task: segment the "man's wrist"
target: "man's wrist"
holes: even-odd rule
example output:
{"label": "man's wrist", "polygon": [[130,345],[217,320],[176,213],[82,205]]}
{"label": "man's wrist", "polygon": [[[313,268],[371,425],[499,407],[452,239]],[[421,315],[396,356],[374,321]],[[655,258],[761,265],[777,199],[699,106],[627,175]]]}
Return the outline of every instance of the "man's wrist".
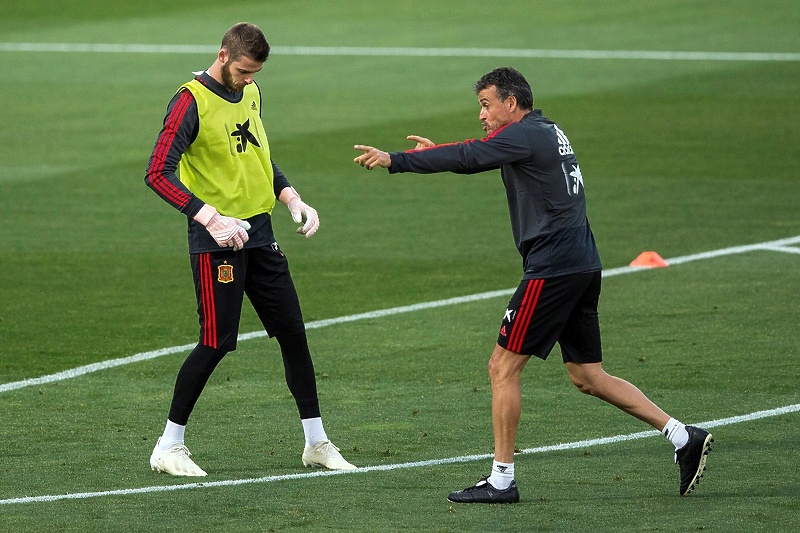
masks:
{"label": "man's wrist", "polygon": [[216,209],[208,204],[204,204],[203,206],[197,213],[193,218],[196,221],[206,227],[213,217],[218,214]]}

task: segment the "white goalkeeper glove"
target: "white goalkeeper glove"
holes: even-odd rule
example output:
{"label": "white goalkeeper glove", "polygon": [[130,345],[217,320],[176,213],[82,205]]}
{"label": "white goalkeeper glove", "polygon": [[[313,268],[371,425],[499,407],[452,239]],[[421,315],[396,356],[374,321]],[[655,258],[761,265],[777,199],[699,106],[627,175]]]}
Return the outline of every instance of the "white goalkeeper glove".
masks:
{"label": "white goalkeeper glove", "polygon": [[295,196],[291,198],[287,204],[293,219],[297,223],[301,223],[305,220],[305,224],[297,229],[297,233],[303,235],[307,238],[312,236],[318,229],[320,224],[318,215],[316,210],[303,202],[299,196]]}
{"label": "white goalkeeper glove", "polygon": [[249,240],[249,236],[247,232],[251,227],[249,223],[245,221],[231,217],[220,215],[213,206],[205,204],[193,218],[204,226],[220,247],[233,247],[234,251],[242,249],[245,243]]}

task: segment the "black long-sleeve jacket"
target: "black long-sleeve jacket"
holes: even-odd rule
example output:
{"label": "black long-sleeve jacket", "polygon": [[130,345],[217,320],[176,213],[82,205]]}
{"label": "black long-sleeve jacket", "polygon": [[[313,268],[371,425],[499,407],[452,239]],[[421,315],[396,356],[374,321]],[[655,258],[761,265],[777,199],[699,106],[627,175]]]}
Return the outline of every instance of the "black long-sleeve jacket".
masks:
{"label": "black long-sleeve jacket", "polygon": [[513,234],[516,245],[523,259],[524,279],[543,278],[575,273],[596,271],[602,268],[599,253],[586,214],[586,204],[582,174],[569,140],[560,128],[537,109],[529,113],[520,121],[506,125],[484,138],[405,152],[392,152],[389,173],[411,172],[418,173],[452,172],[470,174],[499,168],[506,191]]}

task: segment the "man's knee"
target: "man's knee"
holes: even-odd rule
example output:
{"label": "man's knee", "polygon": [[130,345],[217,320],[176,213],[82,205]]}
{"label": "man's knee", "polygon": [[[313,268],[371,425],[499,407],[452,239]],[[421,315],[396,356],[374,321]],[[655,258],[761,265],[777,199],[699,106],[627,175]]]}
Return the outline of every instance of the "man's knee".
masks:
{"label": "man's knee", "polygon": [[530,356],[524,356],[507,350],[497,345],[490,358],[488,364],[489,375],[492,382],[497,382],[512,379],[518,379],[522,371]]}
{"label": "man's knee", "polygon": [[589,382],[585,380],[582,376],[576,376],[570,373],[570,378],[572,382],[579,391],[585,394],[594,396],[594,390]]}
{"label": "man's knee", "polygon": [[601,379],[605,372],[597,365],[587,366],[587,364],[568,363],[567,366],[570,379],[577,389],[582,393],[593,396],[597,396]]}

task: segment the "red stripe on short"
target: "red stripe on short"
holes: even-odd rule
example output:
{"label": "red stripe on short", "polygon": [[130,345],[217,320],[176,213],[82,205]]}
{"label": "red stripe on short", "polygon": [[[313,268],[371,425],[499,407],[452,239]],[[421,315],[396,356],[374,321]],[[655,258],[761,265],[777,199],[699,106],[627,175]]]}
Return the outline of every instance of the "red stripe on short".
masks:
{"label": "red stripe on short", "polygon": [[201,301],[203,316],[203,344],[213,348],[218,348],[216,316],[215,303],[213,287],[213,276],[210,258],[210,254],[206,253],[200,255],[200,271]]}
{"label": "red stripe on short", "polygon": [[521,353],[525,335],[529,327],[544,283],[543,279],[529,280],[527,287],[510,334],[507,349],[516,353]]}

